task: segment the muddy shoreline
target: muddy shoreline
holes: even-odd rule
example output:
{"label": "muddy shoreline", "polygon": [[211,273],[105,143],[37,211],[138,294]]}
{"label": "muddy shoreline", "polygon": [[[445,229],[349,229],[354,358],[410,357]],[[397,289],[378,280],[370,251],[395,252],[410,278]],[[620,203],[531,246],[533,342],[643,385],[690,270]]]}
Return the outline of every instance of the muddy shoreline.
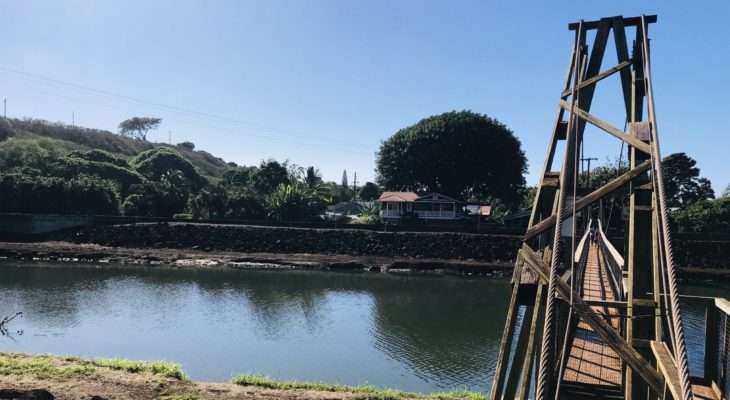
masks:
{"label": "muddy shoreline", "polygon": [[511,275],[513,263],[494,263],[472,260],[458,260],[431,258],[416,259],[399,257],[373,256],[358,256],[337,254],[281,253],[254,253],[188,250],[161,248],[133,248],[51,241],[49,242],[0,242],[0,260],[9,261],[28,261],[109,264],[152,265],[186,268],[289,269],[335,271],[358,271],[404,273],[457,274],[498,277]]}

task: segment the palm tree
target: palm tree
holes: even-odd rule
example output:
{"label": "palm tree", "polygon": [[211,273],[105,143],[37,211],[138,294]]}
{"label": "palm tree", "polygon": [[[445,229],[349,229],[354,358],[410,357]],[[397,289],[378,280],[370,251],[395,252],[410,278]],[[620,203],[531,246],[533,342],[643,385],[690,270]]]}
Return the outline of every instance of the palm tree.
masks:
{"label": "palm tree", "polygon": [[308,166],[303,173],[301,179],[310,190],[316,190],[323,182],[320,171],[313,166]]}

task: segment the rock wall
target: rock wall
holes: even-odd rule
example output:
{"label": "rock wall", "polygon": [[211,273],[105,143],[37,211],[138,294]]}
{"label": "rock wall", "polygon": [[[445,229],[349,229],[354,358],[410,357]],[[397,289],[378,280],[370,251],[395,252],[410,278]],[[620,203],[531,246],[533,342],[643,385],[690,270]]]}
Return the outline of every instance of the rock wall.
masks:
{"label": "rock wall", "polygon": [[461,260],[469,259],[497,263],[501,262],[512,263],[522,240],[520,236],[430,232],[426,233],[400,232],[379,232],[352,230],[319,229],[168,223],[144,223],[139,224],[87,227],[55,234],[51,239],[80,243],[93,243],[108,246],[150,248],[167,248],[208,251],[288,253],[344,254],[348,255],[454,259]]}
{"label": "rock wall", "polygon": [[[522,236],[459,233],[455,232],[378,232],[361,230],[297,228],[207,224],[172,223],[141,223],[135,224],[85,227],[55,234],[50,239],[81,243],[92,243],[109,246],[141,248],[166,248],[186,250],[239,252],[337,254],[360,256],[373,256],[475,260],[492,263],[513,263],[522,240]],[[680,267],[730,269],[730,240],[700,240],[696,238],[680,234],[674,236],[674,248],[675,260]],[[616,248],[624,247],[619,243]]]}

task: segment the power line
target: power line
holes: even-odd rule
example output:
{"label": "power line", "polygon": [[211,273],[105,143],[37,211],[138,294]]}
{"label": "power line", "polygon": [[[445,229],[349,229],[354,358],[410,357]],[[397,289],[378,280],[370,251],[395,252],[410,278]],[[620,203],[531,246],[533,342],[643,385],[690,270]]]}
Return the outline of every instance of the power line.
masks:
{"label": "power line", "polygon": [[[138,103],[156,108],[162,108],[169,112],[187,114],[193,117],[205,119],[227,124],[242,125],[261,130],[277,132],[291,136],[305,136],[318,139],[325,140],[329,142],[338,142],[344,145],[351,146],[360,146],[360,144],[340,140],[317,135],[310,134],[258,124],[222,116],[164,104],[115,93],[59,80],[3,67],[0,67],[0,71],[4,71],[11,74],[20,75],[19,78],[32,81],[31,78],[53,84],[56,86],[60,85],[77,89],[92,93],[92,94],[115,98],[124,102]],[[40,82],[34,82],[36,83],[45,84]]]}
{"label": "power line", "polygon": [[[85,103],[98,106],[114,109],[139,115],[139,111],[131,109],[84,99],[76,98],[60,94],[32,88],[25,87],[17,84],[0,81],[0,84],[46,95],[58,97],[70,101]],[[220,131],[256,137],[279,142],[282,138],[277,138],[255,133],[250,131],[235,130],[189,121],[168,117],[165,119],[181,123]],[[360,154],[364,155],[368,153],[353,150],[352,146],[347,146],[336,143],[321,143],[317,144],[308,142],[295,141],[290,139],[286,139],[289,143],[318,148],[325,147],[329,147],[336,151],[347,152],[355,154]],[[267,132],[276,135],[276,132]],[[340,146],[339,148],[332,146]]]}

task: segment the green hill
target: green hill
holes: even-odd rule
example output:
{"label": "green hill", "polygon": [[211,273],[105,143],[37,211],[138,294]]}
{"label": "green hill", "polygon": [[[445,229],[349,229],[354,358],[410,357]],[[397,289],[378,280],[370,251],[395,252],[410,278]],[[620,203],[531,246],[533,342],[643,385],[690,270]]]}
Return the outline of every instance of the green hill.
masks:
{"label": "green hill", "polygon": [[212,181],[216,181],[227,171],[235,167],[233,163],[229,163],[205,151],[195,150],[191,142],[185,142],[172,146],[167,144],[149,142],[130,138],[102,130],[70,126],[36,119],[8,119],[0,122],[0,141],[13,140],[30,144],[39,143],[52,153],[61,156],[74,151],[102,150],[128,160],[147,150],[163,147],[175,149],[204,175]]}

